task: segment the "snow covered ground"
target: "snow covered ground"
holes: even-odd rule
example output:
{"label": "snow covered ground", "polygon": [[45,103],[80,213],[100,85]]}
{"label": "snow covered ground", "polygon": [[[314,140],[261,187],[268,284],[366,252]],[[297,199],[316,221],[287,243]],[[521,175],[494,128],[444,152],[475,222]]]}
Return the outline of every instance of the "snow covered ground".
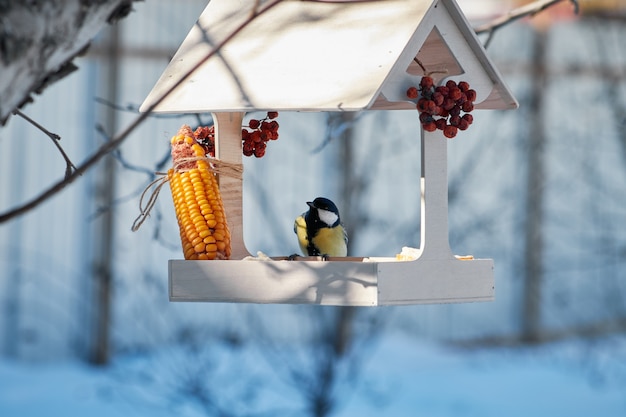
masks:
{"label": "snow covered ground", "polygon": [[[491,349],[468,351],[420,341],[401,334],[384,337],[365,365],[358,383],[351,388],[345,387],[335,416],[427,416],[431,417],[456,416],[526,416],[626,416],[626,365],[623,360],[626,341],[623,337],[597,343],[577,342],[522,349]],[[141,416],[200,416],[204,414],[190,402],[172,402],[163,391],[167,385],[155,384],[153,378],[170,352],[154,362],[153,375],[146,375],[145,386],[130,385],[120,376],[141,362],[153,360],[142,357],[120,359],[112,368],[94,368],[75,362],[34,365],[3,361],[0,365],[0,415],[4,417],[23,416],[41,417],[52,416],[128,417]],[[293,396],[283,394],[284,408],[293,410]],[[281,407],[279,393],[271,401],[274,407]],[[232,379],[245,379],[234,366]],[[242,352],[243,357],[255,354]]]}

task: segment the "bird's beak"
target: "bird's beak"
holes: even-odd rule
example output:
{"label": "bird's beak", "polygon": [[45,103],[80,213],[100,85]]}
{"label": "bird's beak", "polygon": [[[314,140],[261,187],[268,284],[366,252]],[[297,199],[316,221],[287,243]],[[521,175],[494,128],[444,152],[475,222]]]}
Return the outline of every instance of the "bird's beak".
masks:
{"label": "bird's beak", "polygon": [[308,202],[306,203],[309,207],[314,208],[315,208],[314,203],[312,202]]}

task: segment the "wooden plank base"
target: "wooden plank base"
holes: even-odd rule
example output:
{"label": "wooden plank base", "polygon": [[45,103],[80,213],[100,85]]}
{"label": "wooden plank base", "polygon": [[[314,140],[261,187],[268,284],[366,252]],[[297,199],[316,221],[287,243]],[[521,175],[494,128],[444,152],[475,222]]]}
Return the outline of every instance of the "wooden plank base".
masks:
{"label": "wooden plank base", "polygon": [[437,260],[394,261],[363,262],[329,260],[263,261],[251,260],[201,261],[169,260],[169,279],[170,301],[220,302],[336,305],[341,306],[367,306],[490,301],[494,299],[493,260],[468,260],[447,259]]}

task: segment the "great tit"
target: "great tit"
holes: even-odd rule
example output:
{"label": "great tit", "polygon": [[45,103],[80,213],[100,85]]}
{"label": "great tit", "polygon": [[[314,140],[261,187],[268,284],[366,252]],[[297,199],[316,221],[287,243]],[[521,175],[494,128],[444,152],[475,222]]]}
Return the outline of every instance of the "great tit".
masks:
{"label": "great tit", "polygon": [[297,235],[300,248],[305,256],[339,257],[343,257],[347,256],[347,245],[348,239],[346,231],[341,223],[339,212],[335,204],[330,199],[319,197],[310,202],[306,202],[310,209],[295,219],[294,225],[294,231]]}

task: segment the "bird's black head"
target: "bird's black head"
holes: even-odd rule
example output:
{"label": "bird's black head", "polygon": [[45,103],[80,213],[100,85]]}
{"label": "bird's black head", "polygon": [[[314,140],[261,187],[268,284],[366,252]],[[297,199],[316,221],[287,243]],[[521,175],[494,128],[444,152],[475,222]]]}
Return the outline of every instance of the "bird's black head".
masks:
{"label": "bird's black head", "polygon": [[309,213],[311,217],[311,220],[320,221],[328,227],[334,226],[340,223],[339,211],[336,205],[329,199],[322,197],[318,197],[311,202],[307,202],[307,204],[310,208]]}

